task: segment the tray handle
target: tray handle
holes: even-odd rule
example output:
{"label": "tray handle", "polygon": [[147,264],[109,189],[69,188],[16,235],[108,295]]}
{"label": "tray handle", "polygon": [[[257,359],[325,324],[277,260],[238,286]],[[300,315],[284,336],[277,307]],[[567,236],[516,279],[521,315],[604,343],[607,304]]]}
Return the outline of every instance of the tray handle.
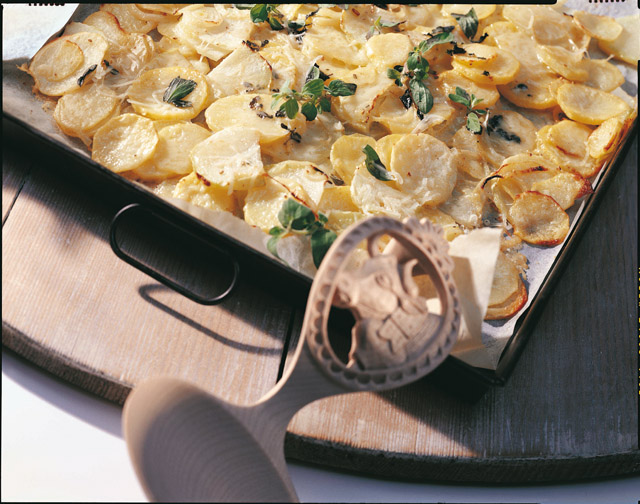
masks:
{"label": "tray handle", "polygon": [[154,211],[137,203],[133,203],[120,209],[111,221],[109,233],[109,242],[114,253],[122,260],[144,273],[188,298],[202,305],[215,305],[220,303],[230,296],[237,284],[240,268],[238,262],[226,251],[207,242],[191,231],[181,228],[180,231],[199,241],[204,245],[214,249],[221,254],[227,257],[233,266],[233,275],[229,285],[223,292],[213,297],[203,297],[171,279],[125,252],[118,243],[116,235],[119,224],[128,215],[136,211],[143,211],[171,226],[176,227],[173,222]]}

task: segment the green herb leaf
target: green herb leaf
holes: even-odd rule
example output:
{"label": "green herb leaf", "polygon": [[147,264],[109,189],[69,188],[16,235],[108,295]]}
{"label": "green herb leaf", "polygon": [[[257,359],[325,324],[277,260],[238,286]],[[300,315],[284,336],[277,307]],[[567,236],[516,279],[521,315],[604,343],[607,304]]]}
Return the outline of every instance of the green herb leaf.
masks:
{"label": "green herb leaf", "polygon": [[470,112],[467,116],[466,128],[474,134],[479,135],[482,133],[482,127],[479,120],[478,116],[474,112]]}
{"label": "green herb leaf", "polygon": [[305,116],[308,121],[312,121],[316,118],[318,114],[318,110],[315,105],[311,102],[307,102],[302,105],[301,110],[302,114]]}
{"label": "green herb leaf", "polygon": [[267,243],[267,248],[276,258],[280,259],[277,250],[277,245],[280,239],[287,231],[280,227],[274,227],[270,229],[269,233],[271,236]]}
{"label": "green herb leaf", "polygon": [[357,85],[352,83],[346,83],[340,80],[335,80],[331,81],[326,89],[327,93],[331,96],[339,97],[342,96],[349,96],[354,95],[357,89]]}
{"label": "green herb leaf", "polygon": [[466,98],[457,94],[449,94],[448,97],[453,101],[457,103],[460,103],[468,107],[469,105],[469,100]]}
{"label": "green herb leaf", "polygon": [[291,198],[286,200],[278,214],[278,218],[284,228],[298,231],[308,229],[316,220],[313,210]]}
{"label": "green herb leaf", "polygon": [[324,81],[319,78],[315,78],[305,83],[302,89],[302,94],[307,94],[315,97],[319,97],[324,89]]}
{"label": "green herb leaf", "polygon": [[362,149],[366,156],[365,165],[370,174],[379,180],[386,181],[395,180],[393,174],[389,172],[380,159],[377,153],[370,145],[367,145]]}
{"label": "green herb leaf", "polygon": [[418,47],[419,51],[423,53],[427,52],[430,48],[436,45],[454,42],[455,38],[451,32],[444,31],[433,36],[426,40],[422,41]]}
{"label": "green herb leaf", "polygon": [[465,15],[459,14],[451,14],[457,20],[460,27],[465,35],[468,39],[472,39],[475,35],[477,31],[478,25],[478,19],[474,8],[470,8],[472,9]]}
{"label": "green herb leaf", "polygon": [[416,79],[414,78],[409,81],[409,87],[412,99],[420,112],[426,115],[430,111],[433,106],[433,97],[430,91],[422,80]]}
{"label": "green herb leaf", "polygon": [[250,11],[250,18],[253,23],[258,23],[266,21],[268,17],[268,13],[267,4],[255,4]]}
{"label": "green herb leaf", "polygon": [[394,68],[388,68],[387,71],[387,77],[394,80],[397,86],[401,86],[402,84],[401,80],[402,76],[402,73]]}
{"label": "green herb leaf", "polygon": [[189,107],[193,104],[190,101],[182,100],[192,92],[193,92],[197,85],[196,81],[181,78],[180,75],[171,81],[163,96],[163,101],[179,108],[184,108]]}
{"label": "green herb leaf", "polygon": [[322,96],[318,101],[318,106],[321,111],[326,112],[330,112],[331,110],[331,104],[330,100],[326,97]]}
{"label": "green herb leaf", "polygon": [[271,28],[276,31],[282,30],[284,27],[279,18],[271,15],[269,15],[267,20]]}
{"label": "green herb leaf", "polygon": [[334,232],[325,228],[319,228],[312,233],[310,240],[313,261],[315,266],[318,268],[327,252],[333,243],[337,238],[337,234]]}
{"label": "green herb leaf", "polygon": [[293,119],[297,115],[299,108],[298,102],[294,98],[290,98],[280,107],[286,114],[289,119]]}

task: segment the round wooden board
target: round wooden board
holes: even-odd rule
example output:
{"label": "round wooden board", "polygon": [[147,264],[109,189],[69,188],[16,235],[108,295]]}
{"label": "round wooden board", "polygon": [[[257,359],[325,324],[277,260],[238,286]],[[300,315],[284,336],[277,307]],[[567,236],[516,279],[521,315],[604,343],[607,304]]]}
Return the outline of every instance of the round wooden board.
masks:
{"label": "round wooden board", "polygon": [[[636,346],[637,232],[637,142],[619,171],[540,318],[511,378],[504,387],[494,388],[476,404],[464,403],[425,381],[384,394],[350,394],[316,402],[301,410],[291,422],[285,450],[291,458],[385,477],[476,482],[523,482],[568,480],[639,472]],[[108,223],[116,210],[85,187],[60,178],[56,170],[5,143],[3,162],[3,344],[46,370],[96,394],[121,404],[132,386],[149,376],[170,375],[186,379],[228,400],[244,404],[257,399],[275,384],[286,359],[288,334],[300,326],[300,313],[250,286],[243,286],[227,304],[205,308],[177,295],[115,258],[107,242]]]}

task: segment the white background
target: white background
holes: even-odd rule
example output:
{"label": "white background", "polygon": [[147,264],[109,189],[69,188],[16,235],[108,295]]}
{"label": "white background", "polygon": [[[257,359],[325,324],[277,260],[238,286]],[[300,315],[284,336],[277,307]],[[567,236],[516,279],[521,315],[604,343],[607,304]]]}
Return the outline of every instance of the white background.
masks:
{"label": "white background", "polygon": [[[131,466],[121,431],[121,408],[91,395],[55,378],[3,349],[2,360],[2,440],[1,501],[121,502],[146,501]],[[289,468],[300,499],[304,502],[355,502],[530,503],[534,502],[553,503],[636,504],[640,498],[640,477],[632,477],[556,485],[488,487],[383,481],[289,462]]]}

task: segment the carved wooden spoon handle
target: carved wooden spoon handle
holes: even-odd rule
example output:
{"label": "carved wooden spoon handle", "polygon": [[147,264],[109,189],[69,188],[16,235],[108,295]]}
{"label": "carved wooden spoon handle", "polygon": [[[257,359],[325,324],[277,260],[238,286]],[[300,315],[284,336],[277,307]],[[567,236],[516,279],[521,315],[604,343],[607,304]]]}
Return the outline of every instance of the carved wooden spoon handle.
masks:
{"label": "carved wooden spoon handle", "polygon": [[[320,398],[349,391],[366,390],[380,391],[405,385],[429,373],[443,361],[452,349],[459,331],[461,314],[456,287],[452,277],[453,262],[448,255],[448,244],[442,235],[442,229],[425,220],[408,219],[403,222],[388,217],[374,217],[354,225],[339,237],[325,257],[317,273],[309,295],[301,337],[289,374],[284,376],[280,386],[260,401],[270,413],[283,417],[291,415],[306,404]],[[356,319],[348,362],[338,358],[329,340],[327,325],[332,304],[351,309]],[[427,309],[426,299],[421,296],[411,274],[414,266],[430,276],[440,301],[440,313],[434,314]],[[361,267],[353,269],[349,260],[351,254],[363,241],[367,242],[368,257]],[[393,238],[382,254],[379,250],[378,240],[385,234]]]}

